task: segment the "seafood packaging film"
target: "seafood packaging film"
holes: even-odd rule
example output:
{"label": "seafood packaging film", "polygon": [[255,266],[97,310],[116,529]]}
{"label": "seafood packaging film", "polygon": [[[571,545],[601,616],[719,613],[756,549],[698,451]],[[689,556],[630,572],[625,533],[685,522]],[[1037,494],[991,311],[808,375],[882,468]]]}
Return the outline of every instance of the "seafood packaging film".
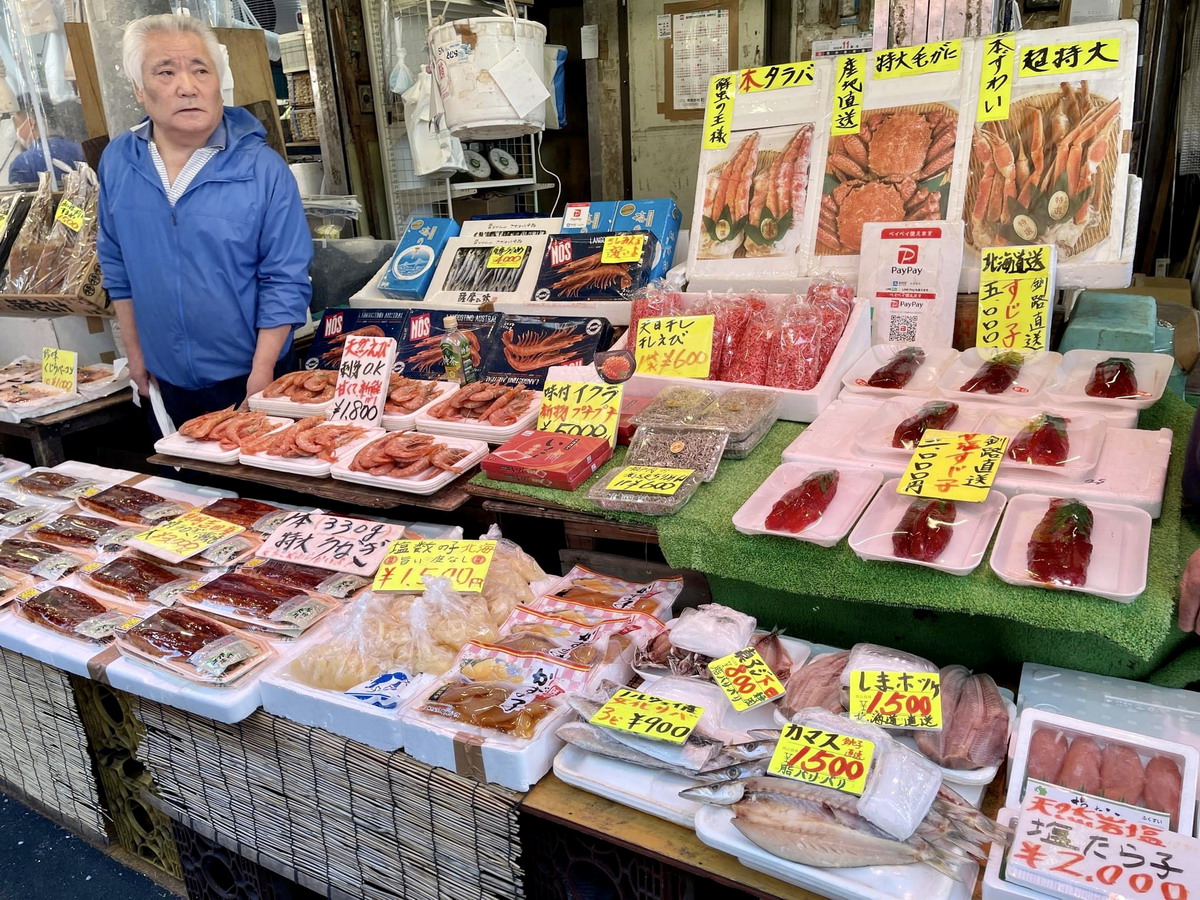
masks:
{"label": "seafood packaging film", "polygon": [[[533,296],[548,240],[546,234],[531,234],[503,239],[481,235],[471,238],[451,238],[440,259],[432,282],[425,296],[426,301],[478,308],[484,304],[504,301],[515,302],[530,302]],[[492,257],[494,249],[499,248],[521,248],[519,261],[514,258],[499,266]]]}
{"label": "seafood packaging film", "polygon": [[325,311],[317,328],[306,359],[301,363],[304,369],[323,369],[338,370],[346,338],[352,335],[357,336],[390,337],[401,343],[409,316],[407,310],[383,309],[334,308]]}
{"label": "seafood packaging film", "polygon": [[[962,214],[966,225],[964,263],[959,290],[971,292],[978,287],[980,248],[997,245],[1050,243],[1058,247],[1058,287],[1128,285],[1128,262],[1121,263],[1129,186],[1129,153],[1138,53],[1137,22],[1123,20],[1072,27],[1015,32],[1015,74],[1008,119],[976,124],[964,145],[970,148],[970,171]],[[975,65],[984,65],[982,52]]]}
{"label": "seafood packaging film", "polygon": [[398,340],[397,370],[406,377],[429,380],[442,380],[446,374],[440,347],[441,338],[446,333],[445,320],[446,316],[455,316],[458,328],[466,337],[471,347],[472,362],[478,370],[489,349],[497,339],[497,332],[501,317],[499,313],[435,309],[412,309],[407,311],[406,323]]}
{"label": "seafood packaging film", "polygon": [[608,348],[612,342],[612,326],[606,318],[599,318],[505,315],[498,327],[498,336],[485,360],[483,371],[484,380],[501,382],[512,385],[524,385],[540,390],[548,374],[549,368],[555,366],[584,366],[591,363],[596,352]]}
{"label": "seafood packaging film", "polygon": [[653,264],[660,251],[659,243],[653,233],[645,232],[639,259],[626,263],[603,263],[607,238],[618,236],[613,231],[594,234],[571,234],[549,237],[533,299],[539,301],[584,300],[625,300],[650,281]]}
{"label": "seafood packaging film", "polygon": [[407,223],[402,237],[383,275],[379,278],[377,286],[380,292],[388,297],[396,299],[418,300],[422,299],[433,277],[436,263],[448,240],[460,233],[459,223],[452,219],[423,217],[411,217]]}

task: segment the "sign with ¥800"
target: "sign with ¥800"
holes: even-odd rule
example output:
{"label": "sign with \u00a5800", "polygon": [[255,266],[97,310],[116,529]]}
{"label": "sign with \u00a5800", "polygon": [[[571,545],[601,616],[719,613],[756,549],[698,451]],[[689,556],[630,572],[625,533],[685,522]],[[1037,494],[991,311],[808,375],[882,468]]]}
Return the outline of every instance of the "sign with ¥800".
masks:
{"label": "sign with \u00a5800", "polygon": [[595,437],[607,440],[611,446],[615,446],[624,385],[599,382],[581,382],[547,381],[544,385],[536,430],[582,437]]}
{"label": "sign with \u00a5800", "polygon": [[715,682],[725,693],[734,709],[740,712],[750,709],[783,696],[785,687],[756,649],[748,647],[708,663],[708,668]]}
{"label": "sign with \u00a5800", "polygon": [[704,707],[661,698],[635,690],[621,688],[588,720],[592,724],[652,739],[674,744],[683,744],[695,728],[704,712]]}
{"label": "sign with \u00a5800", "polygon": [[768,773],[785,777],[859,796],[865,789],[875,750],[874,741],[789,723],[784,728],[768,766]]}
{"label": "sign with \u00a5800", "polygon": [[850,685],[848,715],[852,719],[884,727],[926,730],[943,730],[940,673],[888,671],[854,670],[850,674]]}
{"label": "sign with \u00a5800", "polygon": [[631,335],[638,374],[699,378],[708,378],[712,363],[715,316],[711,315],[674,317],[648,317],[639,320],[636,335]]}

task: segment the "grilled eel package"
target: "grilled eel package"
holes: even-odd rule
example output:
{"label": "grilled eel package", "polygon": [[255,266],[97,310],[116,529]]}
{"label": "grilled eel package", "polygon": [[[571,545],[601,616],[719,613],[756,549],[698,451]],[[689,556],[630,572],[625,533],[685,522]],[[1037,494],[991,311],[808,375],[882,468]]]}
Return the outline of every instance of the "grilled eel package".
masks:
{"label": "grilled eel package", "polygon": [[170,602],[159,590],[171,585],[178,585],[183,577],[180,572],[167,568],[165,563],[134,555],[123,555],[106,562],[99,559],[82,566],[79,572],[79,579],[89,587],[101,593],[133,603],[143,604],[153,602],[165,605]]}
{"label": "grilled eel package", "polygon": [[[535,301],[584,300],[628,300],[632,294],[650,281],[659,249],[658,239],[648,232],[624,232],[620,233],[575,234],[552,236],[548,241],[533,297]],[[629,249],[630,261],[613,261],[611,242],[634,243]]]}
{"label": "grilled eel package", "polygon": [[225,685],[233,683],[270,659],[275,654],[266,642],[201,614],[186,609],[164,608],[129,628],[116,632],[116,644],[122,655],[133,660],[159,667],[190,681],[208,685]]}
{"label": "grilled eel package", "polygon": [[130,620],[129,613],[78,590],[59,585],[43,590],[35,586],[17,596],[17,609],[25,619],[69,637],[102,643],[112,640],[118,629],[128,624]]}
{"label": "grilled eel package", "polygon": [[237,626],[284,637],[297,637],[338,606],[331,598],[324,599],[284,584],[241,572],[223,574],[209,581],[191,581],[173,595],[174,602],[228,621]]}
{"label": "grilled eel package", "polygon": [[139,532],[137,528],[119,525],[110,520],[77,513],[65,513],[52,518],[48,517],[28,526],[25,534],[40,541],[71,549],[81,549],[89,552],[100,553],[120,551]]}
{"label": "grilled eel package", "polygon": [[607,319],[557,316],[505,315],[499,326],[499,339],[485,360],[484,380],[541,389],[551,366],[585,366],[592,362],[596,353],[609,347],[612,342],[612,327]]}

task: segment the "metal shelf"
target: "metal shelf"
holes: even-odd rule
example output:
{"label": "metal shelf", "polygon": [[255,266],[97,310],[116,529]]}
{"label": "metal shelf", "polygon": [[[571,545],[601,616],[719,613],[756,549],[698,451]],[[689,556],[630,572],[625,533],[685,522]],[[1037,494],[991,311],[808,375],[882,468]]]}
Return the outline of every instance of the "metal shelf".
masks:
{"label": "metal shelf", "polygon": [[450,185],[455,199],[473,196],[482,190],[493,189],[497,187],[516,187],[512,194],[522,194],[535,192],[555,187],[554,183],[538,182],[535,178],[527,179],[513,179],[506,182],[487,182],[454,184]]}

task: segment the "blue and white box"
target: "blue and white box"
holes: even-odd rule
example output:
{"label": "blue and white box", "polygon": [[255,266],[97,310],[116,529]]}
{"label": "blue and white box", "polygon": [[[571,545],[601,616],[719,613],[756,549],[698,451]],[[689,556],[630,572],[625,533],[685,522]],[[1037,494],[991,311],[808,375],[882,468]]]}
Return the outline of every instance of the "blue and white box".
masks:
{"label": "blue and white box", "polygon": [[650,279],[663,278],[671,266],[681,224],[681,213],[675,201],[669,198],[567,204],[562,226],[562,233],[575,232],[585,233],[604,232],[647,231],[657,237],[659,252],[650,269]]}
{"label": "blue and white box", "polygon": [[378,284],[379,291],[389,298],[404,300],[419,300],[423,299],[433,277],[438,260],[449,239],[459,234],[460,226],[455,220],[447,218],[413,217],[407,223],[398,246]]}

